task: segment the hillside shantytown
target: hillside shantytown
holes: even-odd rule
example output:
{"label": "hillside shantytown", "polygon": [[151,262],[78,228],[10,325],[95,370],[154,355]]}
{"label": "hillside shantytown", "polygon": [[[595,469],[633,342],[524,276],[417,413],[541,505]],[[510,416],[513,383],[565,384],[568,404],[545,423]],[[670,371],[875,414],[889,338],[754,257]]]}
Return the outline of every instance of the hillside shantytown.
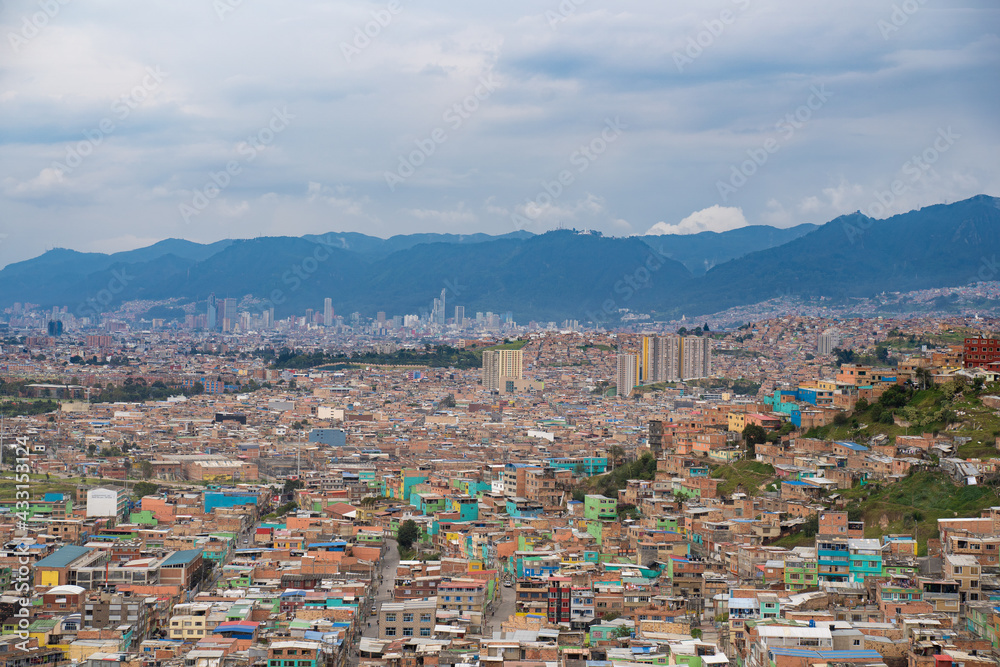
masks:
{"label": "hillside shantytown", "polygon": [[213,333],[132,321],[106,322],[99,336],[33,328],[30,304],[11,314],[0,357],[0,531],[4,537],[0,563],[0,667],[79,664],[85,667],[586,666],[789,667],[972,667],[996,664],[1000,643],[1000,350],[997,322],[970,317],[837,319],[812,314],[760,320],[717,331],[709,322],[666,331],[610,332],[567,326],[507,327],[491,314],[479,329],[446,323],[421,337],[418,321],[406,323],[415,342],[390,344],[368,334],[362,321],[342,326],[337,354],[322,343],[321,311],[268,330]]}

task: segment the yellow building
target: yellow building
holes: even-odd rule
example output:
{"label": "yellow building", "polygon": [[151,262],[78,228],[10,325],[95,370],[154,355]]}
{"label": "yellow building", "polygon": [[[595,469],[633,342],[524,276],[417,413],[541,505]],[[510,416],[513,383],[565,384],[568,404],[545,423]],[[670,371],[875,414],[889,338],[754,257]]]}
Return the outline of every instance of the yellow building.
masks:
{"label": "yellow building", "polygon": [[742,432],[746,426],[746,413],[727,413],[728,431],[733,432],[742,433]]}
{"label": "yellow building", "polygon": [[196,642],[208,635],[214,630],[215,622],[209,629],[209,612],[212,605],[201,603],[176,604],[175,610],[187,613],[178,613],[170,618],[169,629],[169,635],[171,640],[180,640],[186,642]]}

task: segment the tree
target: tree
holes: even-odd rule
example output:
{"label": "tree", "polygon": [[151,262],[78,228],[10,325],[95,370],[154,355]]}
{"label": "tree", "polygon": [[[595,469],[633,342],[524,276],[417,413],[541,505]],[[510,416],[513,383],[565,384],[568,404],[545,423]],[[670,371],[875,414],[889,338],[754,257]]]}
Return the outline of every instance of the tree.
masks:
{"label": "tree", "polygon": [[818,519],[818,514],[814,514],[805,520],[807,521],[802,525],[801,532],[807,537],[815,536],[819,532]]}
{"label": "tree", "polygon": [[845,364],[849,364],[853,363],[855,359],[855,353],[851,350],[843,350],[839,348],[833,348],[832,353],[835,358],[835,364],[839,367]]}
{"label": "tree", "polygon": [[924,367],[919,367],[915,373],[915,379],[919,384],[921,389],[926,389],[928,382],[933,382],[933,375],[930,370]]}
{"label": "tree", "polygon": [[418,525],[411,519],[402,522],[397,532],[397,539],[398,545],[401,550],[410,550],[414,542],[420,538],[421,531]]}
{"label": "tree", "polygon": [[143,479],[147,480],[152,478],[154,474],[154,467],[151,462],[147,460],[140,461],[140,473]]}
{"label": "tree", "polygon": [[611,445],[608,449],[608,455],[611,459],[612,470],[623,460],[625,452],[621,446],[616,444],[617,445]]}
{"label": "tree", "polygon": [[877,345],[875,349],[875,353],[876,359],[879,363],[884,364],[889,364],[889,350],[887,346],[883,345]]}
{"label": "tree", "polygon": [[900,385],[893,385],[888,389],[879,397],[878,402],[883,408],[902,408],[909,402],[911,389],[908,389]]}
{"label": "tree", "polygon": [[746,446],[746,458],[749,460],[756,458],[756,445],[767,442],[767,431],[762,427],[756,424],[749,424],[743,429],[742,433]]}
{"label": "tree", "polygon": [[139,498],[150,495],[154,495],[158,492],[159,486],[153,483],[145,481],[139,481],[133,488],[133,494]]}

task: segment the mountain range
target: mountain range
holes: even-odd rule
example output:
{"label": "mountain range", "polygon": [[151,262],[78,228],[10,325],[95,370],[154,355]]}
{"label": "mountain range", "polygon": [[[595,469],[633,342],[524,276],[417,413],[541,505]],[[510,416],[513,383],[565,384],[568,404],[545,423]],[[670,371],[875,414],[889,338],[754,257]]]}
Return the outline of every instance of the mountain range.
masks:
{"label": "mountain range", "polygon": [[210,292],[218,298],[252,296],[255,308],[273,304],[277,317],[322,308],[323,298],[332,297],[337,314],[357,311],[369,317],[382,310],[391,315],[420,312],[445,289],[448,306],[463,305],[470,316],[477,311],[512,312],[517,321],[574,319],[614,323],[623,309],[654,313],[658,318],[703,315],[780,296],[848,298],[998,279],[994,256],[1000,249],[1000,199],[981,195],[960,202],[931,206],[878,221],[855,212],[821,225],[802,225],[786,229],[752,226],[726,232],[617,238],[565,229],[536,235],[521,231],[500,236],[429,234],[402,235],[384,239],[351,232],[295,237],[269,237],[202,244],[171,238],[144,248],[112,254],[85,253],[59,248],[0,270],[0,308],[19,302],[68,307],[77,314],[88,314],[97,302],[113,310],[124,301],[180,299],[180,303],[198,302],[200,313]]}

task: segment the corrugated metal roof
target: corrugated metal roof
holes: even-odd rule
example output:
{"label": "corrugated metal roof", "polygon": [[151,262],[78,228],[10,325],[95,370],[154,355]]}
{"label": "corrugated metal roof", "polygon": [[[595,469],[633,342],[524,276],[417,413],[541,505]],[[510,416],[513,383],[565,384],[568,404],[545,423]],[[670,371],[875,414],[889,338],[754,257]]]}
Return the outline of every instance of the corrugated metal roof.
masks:
{"label": "corrugated metal roof", "polygon": [[66,567],[75,560],[93,550],[92,548],[72,545],[67,545],[42,559],[36,564],[36,568],[40,567],[61,568]]}
{"label": "corrugated metal roof", "polygon": [[186,550],[178,551],[170,555],[161,565],[161,567],[176,565],[186,564],[192,561],[198,556],[202,554],[202,550],[198,549],[192,549],[190,550]]}

